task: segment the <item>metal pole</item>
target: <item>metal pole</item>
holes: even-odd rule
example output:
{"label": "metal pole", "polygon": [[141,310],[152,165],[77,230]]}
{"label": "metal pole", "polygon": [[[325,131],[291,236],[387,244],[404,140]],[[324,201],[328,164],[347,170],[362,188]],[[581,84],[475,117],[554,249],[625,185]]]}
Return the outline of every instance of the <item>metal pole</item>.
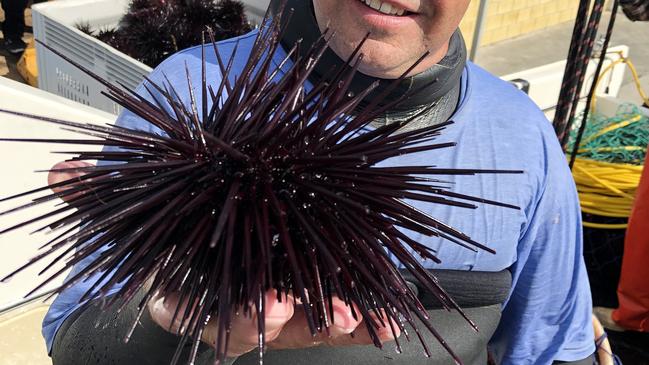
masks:
{"label": "metal pole", "polygon": [[478,48],[483,34],[485,19],[486,21],[486,12],[488,5],[489,0],[481,0],[480,3],[473,37],[472,44],[470,51],[469,60],[474,63],[477,54]]}

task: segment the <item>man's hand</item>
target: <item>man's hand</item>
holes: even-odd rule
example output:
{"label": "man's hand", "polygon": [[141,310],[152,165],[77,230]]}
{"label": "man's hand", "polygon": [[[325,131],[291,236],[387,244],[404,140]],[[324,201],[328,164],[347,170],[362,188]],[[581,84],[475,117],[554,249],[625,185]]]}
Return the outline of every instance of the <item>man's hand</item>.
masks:
{"label": "man's hand", "polygon": [[[334,323],[329,329],[329,335],[322,333],[314,337],[310,333],[304,312],[299,305],[295,308],[292,297],[283,298],[279,303],[275,291],[266,292],[265,324],[265,336],[268,347],[274,349],[294,349],[320,345],[340,346],[347,345],[367,345],[373,343],[361,319],[354,319],[350,308],[341,300],[337,298],[333,298]],[[228,356],[239,356],[258,347],[258,331],[256,318],[252,318],[239,314],[232,319],[232,326],[229,343]],[[152,319],[163,328],[174,333],[179,333],[179,323],[171,323],[175,311],[178,306],[184,311],[186,303],[178,304],[178,295],[169,295],[163,298],[154,298],[149,303],[149,309]],[[201,340],[206,343],[215,346],[218,320],[214,317],[207,325]],[[54,184],[83,175],[79,172],[50,172],[48,176],[48,184]],[[81,161],[66,161],[55,164],[51,170],[91,166],[91,164]],[[385,327],[379,325],[377,332],[382,342],[390,341],[394,339],[389,326]],[[61,187],[52,189],[56,192],[60,192],[66,189]],[[68,195],[63,200],[71,200],[75,195]],[[354,331],[354,337],[349,336]],[[375,319],[375,323],[380,323]]]}
{"label": "man's hand", "polygon": [[[51,185],[64,181],[79,177],[85,174],[84,173],[71,171],[61,172],[50,171],[48,175],[48,184]],[[75,168],[80,168],[92,166],[90,163],[82,161],[64,161],[58,163],[53,166],[50,170],[57,170]],[[65,190],[70,186],[66,186],[62,187],[56,187],[52,189],[56,194]],[[78,192],[64,197],[63,198],[66,202],[78,195]]]}
{"label": "man's hand", "polygon": [[[361,320],[354,319],[350,310],[341,299],[333,298],[334,324],[329,329],[329,335],[322,333],[315,336],[311,336],[305,315],[300,305],[294,306],[292,297],[282,297],[281,303],[277,299],[276,292],[270,291],[266,293],[265,324],[265,338],[268,347],[272,349],[294,349],[320,345],[338,346],[351,345],[365,345],[373,343],[366,329],[361,324]],[[246,353],[258,347],[258,334],[257,321],[255,317],[248,317],[240,314],[233,317],[228,350],[228,356],[238,356]],[[179,304],[177,296],[173,295],[152,300],[149,304],[149,308],[152,318],[161,326],[175,333],[179,333],[180,319],[176,318],[176,323],[171,323],[176,308],[181,304],[180,313],[184,311],[187,303]],[[208,323],[201,340],[215,347],[218,324],[218,319],[212,318]],[[378,332],[382,342],[393,340],[390,328],[380,326]],[[355,336],[349,336],[353,331]]]}

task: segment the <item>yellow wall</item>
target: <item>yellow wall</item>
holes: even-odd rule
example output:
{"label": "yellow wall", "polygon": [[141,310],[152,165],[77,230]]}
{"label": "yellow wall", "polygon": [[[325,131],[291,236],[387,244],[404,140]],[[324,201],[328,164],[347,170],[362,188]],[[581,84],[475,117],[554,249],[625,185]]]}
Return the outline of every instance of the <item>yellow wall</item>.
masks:
{"label": "yellow wall", "polygon": [[[481,45],[485,45],[508,39],[534,31],[565,22],[574,20],[580,0],[489,0]],[[472,0],[461,26],[467,45],[471,46],[480,0]]]}

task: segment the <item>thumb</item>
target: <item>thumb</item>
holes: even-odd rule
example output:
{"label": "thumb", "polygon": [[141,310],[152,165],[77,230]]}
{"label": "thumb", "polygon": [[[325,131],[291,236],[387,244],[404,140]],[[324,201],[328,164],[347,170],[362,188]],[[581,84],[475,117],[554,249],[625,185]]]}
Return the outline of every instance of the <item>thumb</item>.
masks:
{"label": "thumb", "polygon": [[[56,164],[51,168],[48,177],[48,184],[54,193],[59,193],[71,188],[75,184],[72,180],[77,179],[86,174],[86,172],[78,171],[56,171],[61,170],[79,168],[94,166],[93,164],[83,161],[64,161]],[[79,193],[67,195],[61,197],[64,201],[68,202],[78,195]],[[69,181],[68,183],[62,184],[67,181]]]}

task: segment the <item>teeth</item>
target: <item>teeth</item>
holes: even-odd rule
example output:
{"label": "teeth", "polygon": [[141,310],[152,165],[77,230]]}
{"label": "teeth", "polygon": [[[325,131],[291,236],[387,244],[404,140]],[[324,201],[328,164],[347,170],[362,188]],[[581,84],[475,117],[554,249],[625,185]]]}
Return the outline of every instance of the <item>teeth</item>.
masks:
{"label": "teeth", "polygon": [[400,8],[396,7],[388,3],[384,3],[379,0],[359,0],[364,3],[368,6],[382,13],[389,15],[394,15],[401,16],[405,14],[407,10]]}
{"label": "teeth", "polygon": [[380,7],[379,11],[386,14],[391,14],[392,10],[392,6],[390,4],[386,3],[382,3],[380,6]]}

